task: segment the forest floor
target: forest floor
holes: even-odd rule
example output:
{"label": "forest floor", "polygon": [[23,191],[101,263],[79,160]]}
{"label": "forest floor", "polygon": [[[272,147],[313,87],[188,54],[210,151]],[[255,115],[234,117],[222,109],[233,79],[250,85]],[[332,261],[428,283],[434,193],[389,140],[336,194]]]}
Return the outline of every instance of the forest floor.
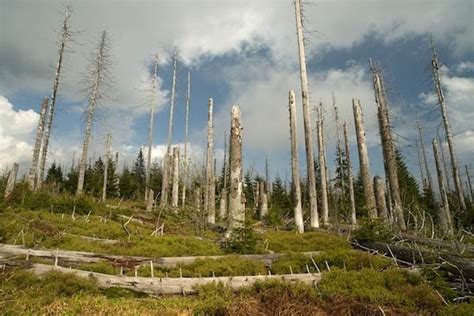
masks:
{"label": "forest floor", "polygon": [[[474,315],[474,304],[467,299],[459,300],[459,295],[446,280],[446,272],[428,265],[412,267],[404,266],[389,256],[385,257],[375,252],[355,249],[348,237],[323,229],[299,234],[254,220],[250,223],[251,227],[229,241],[223,243],[221,226],[202,227],[200,216],[191,209],[182,209],[176,214],[171,210],[146,212],[143,203],[113,200],[106,204],[95,202],[86,198],[77,200],[67,196],[50,197],[39,195],[9,204],[4,202],[0,207],[0,310],[7,315],[30,314],[156,314],[187,315],[198,314],[241,315]],[[216,280],[221,277],[262,276],[263,280],[234,290],[226,283],[209,282],[177,295],[168,295],[101,284],[95,276],[82,277],[73,272],[78,269],[116,278],[138,277],[137,280],[185,279]],[[305,275],[313,277],[313,282],[283,282],[277,276]],[[34,266],[52,266],[51,271],[40,275],[35,272]],[[79,251],[86,260],[79,260],[67,251]],[[72,272],[62,272],[54,266],[70,268]],[[244,254],[262,254],[262,256],[244,256]],[[50,250],[42,253],[35,250]]]}

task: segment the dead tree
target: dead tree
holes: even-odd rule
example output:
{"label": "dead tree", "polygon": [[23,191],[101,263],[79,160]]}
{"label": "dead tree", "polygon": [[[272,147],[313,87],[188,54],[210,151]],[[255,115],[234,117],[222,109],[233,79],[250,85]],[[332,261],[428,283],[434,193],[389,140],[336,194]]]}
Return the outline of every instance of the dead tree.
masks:
{"label": "dead tree", "polygon": [[344,168],[342,150],[342,143],[339,128],[340,128],[339,119],[339,115],[335,97],[334,92],[332,94],[334,114],[337,143],[337,156],[339,169],[341,170],[341,176],[340,180],[341,180],[340,186],[342,195],[343,197],[345,194],[345,181],[343,173],[344,173]]}
{"label": "dead tree", "polygon": [[174,208],[178,208],[179,194],[179,147],[174,147],[173,150],[173,157],[172,155],[173,162],[173,166],[172,171],[173,169],[172,184],[172,201],[171,206]]}
{"label": "dead tree", "polygon": [[220,203],[219,216],[222,220],[226,217],[227,211],[227,138],[225,133],[224,138],[224,149],[223,170],[223,185],[220,196]]}
{"label": "dead tree", "polygon": [[291,154],[292,178],[294,214],[296,227],[299,233],[303,233],[304,231],[303,212],[302,214],[301,195],[300,179],[299,170],[298,147],[297,139],[296,118],[295,93],[292,89],[289,93],[289,108],[290,130],[291,150]]}
{"label": "dead tree", "polygon": [[442,118],[449,150],[451,160],[452,172],[454,181],[455,189],[459,203],[461,211],[466,213],[466,204],[465,204],[462,186],[458,165],[458,163],[455,151],[453,138],[448,118],[447,108],[442,87],[441,82],[439,71],[439,67],[438,58],[432,41],[432,50],[433,54],[432,63],[432,69],[435,87],[435,91],[438,99],[438,103],[441,110]]}
{"label": "dead tree", "polygon": [[439,190],[441,198],[441,204],[439,208],[440,212],[439,218],[441,227],[444,233],[446,233],[452,236],[453,234],[453,229],[451,217],[450,212],[449,203],[441,167],[441,160],[440,156],[439,149],[436,139],[433,139],[432,146],[433,144],[433,150],[438,180]]}
{"label": "dead tree", "polygon": [[356,217],[355,198],[354,193],[353,178],[353,174],[351,162],[350,157],[350,149],[348,135],[346,122],[344,122],[343,126],[343,130],[345,145],[345,150],[348,175],[347,173],[348,178],[349,196],[351,212],[351,224],[356,225]]}
{"label": "dead tree", "polygon": [[173,65],[173,70],[172,85],[170,105],[169,118],[168,131],[167,150],[163,159],[162,184],[160,206],[165,208],[168,204],[168,196],[169,178],[171,161],[172,157],[171,149],[172,141],[173,119],[174,108],[175,102],[176,80],[177,57],[177,53],[175,50],[174,54]]}
{"label": "dead tree", "polygon": [[423,165],[421,157],[419,142],[416,139],[415,144],[415,145],[417,149],[417,154],[418,162],[420,169],[421,180],[422,188],[425,189],[426,189],[424,178],[425,179],[424,175],[423,166]]}
{"label": "dead tree", "polygon": [[395,151],[390,126],[388,112],[388,105],[386,100],[385,91],[381,77],[380,70],[376,69],[371,63],[371,70],[373,74],[373,82],[375,94],[375,99],[378,109],[378,116],[384,160],[386,164],[386,170],[389,183],[389,189],[392,202],[392,209],[395,220],[399,230],[404,231],[406,230],[406,226],[403,212],[398,178]]}
{"label": "dead tree", "polygon": [[211,224],[215,224],[215,189],[214,162],[214,138],[213,115],[213,99],[209,97],[208,106],[208,116],[207,139],[207,144],[206,167],[206,181],[205,204],[205,211],[207,215],[207,222]]}
{"label": "dead tree", "polygon": [[321,184],[320,182],[321,190],[321,195],[322,217],[323,225],[329,225],[329,213],[328,198],[327,173],[326,171],[327,169],[324,153],[324,144],[323,123],[324,125],[323,114],[322,103],[321,101],[317,110],[317,128],[318,150],[319,164],[320,170],[320,174]]}
{"label": "dead tree", "polygon": [[18,163],[14,163],[12,168],[9,174],[5,190],[4,194],[4,198],[5,200],[9,199],[9,198],[13,192],[15,185],[18,172],[19,168],[19,164]]}
{"label": "dead tree", "polygon": [[190,94],[191,83],[190,82],[190,71],[188,71],[188,77],[186,101],[185,120],[185,132],[184,155],[184,171],[182,195],[182,205],[184,208],[186,201],[186,192],[188,184],[189,163],[188,158],[188,136],[189,116]]}
{"label": "dead tree", "polygon": [[358,148],[360,171],[364,193],[366,207],[367,207],[369,217],[373,218],[377,217],[376,203],[371,178],[370,168],[367,144],[366,139],[366,135],[363,120],[363,116],[361,107],[360,102],[357,98],[352,100],[353,105],[353,109],[355,126]]}
{"label": "dead tree", "polygon": [[103,31],[100,42],[94,54],[89,66],[88,83],[88,91],[89,91],[87,112],[86,117],[86,125],[85,134],[79,168],[78,184],[77,188],[76,195],[81,195],[83,191],[84,182],[86,167],[88,152],[92,134],[92,128],[95,112],[101,97],[103,97],[104,87],[108,78],[108,69],[110,66],[110,56],[108,39],[105,31]]}
{"label": "dead tree", "polygon": [[229,192],[229,203],[228,226],[228,230],[225,236],[229,236],[234,228],[243,227],[245,220],[245,209],[242,203],[242,133],[241,114],[239,106],[233,105],[231,112],[231,129],[229,145],[229,167],[230,171]]}
{"label": "dead tree", "polygon": [[268,211],[268,198],[267,191],[268,193],[266,182],[267,181],[261,180],[259,182],[259,197],[258,201],[259,216],[262,220],[267,213]]}
{"label": "dead tree", "polygon": [[375,176],[373,179],[374,184],[375,198],[376,205],[377,211],[379,217],[385,220],[388,220],[388,212],[387,205],[385,197],[385,192],[384,183],[380,176]]}
{"label": "dead tree", "polygon": [[438,131],[437,136],[440,148],[441,157],[443,165],[444,174],[446,179],[446,183],[448,192],[452,192],[449,178],[448,167],[446,161],[444,152],[443,143],[440,136],[439,132],[439,128]]}
{"label": "dead tree", "polygon": [[314,228],[319,228],[319,220],[316,197],[316,181],[314,167],[313,145],[312,136],[312,131],[310,115],[309,94],[307,74],[303,31],[301,9],[301,0],[295,0],[295,13],[298,45],[300,72],[300,76],[302,96],[303,116],[304,130],[306,154],[307,176],[309,196],[310,216],[310,226]]}
{"label": "dead tree", "polygon": [[474,202],[473,198],[474,198],[472,187],[469,171],[468,167],[469,166],[465,165],[465,169],[467,181],[469,192],[468,192],[469,194],[471,203],[473,203]]}
{"label": "dead tree", "polygon": [[430,191],[432,195],[433,185],[431,175],[428,165],[427,157],[424,144],[423,138],[422,127],[420,122],[418,112],[417,115],[417,125],[419,133],[420,141],[424,165],[427,176],[429,188],[429,193]]}
{"label": "dead tree", "polygon": [[56,65],[52,93],[51,93],[49,109],[46,111],[45,126],[43,136],[41,156],[38,174],[37,175],[37,183],[35,187],[39,188],[43,181],[45,171],[49,142],[55,110],[56,101],[63,60],[66,44],[71,38],[71,32],[69,22],[72,12],[71,6],[67,6],[65,12],[65,17],[63,21],[61,29],[58,60]]}
{"label": "dead tree", "polygon": [[153,141],[153,136],[154,116],[156,100],[157,77],[158,59],[158,53],[155,56],[153,76],[151,82],[151,89],[150,112],[150,118],[148,132],[148,137],[147,141],[148,149],[146,166],[145,187],[145,202],[148,198],[148,193],[150,184],[151,170],[151,161]]}
{"label": "dead tree", "polygon": [[43,137],[43,134],[45,125],[46,115],[49,103],[49,98],[46,96],[43,100],[40,111],[40,115],[38,125],[36,131],[35,144],[33,152],[32,165],[28,177],[28,183],[30,190],[35,190],[37,180],[38,172],[38,165],[40,154]]}
{"label": "dead tree", "polygon": [[110,156],[111,139],[111,135],[109,131],[106,137],[106,151],[104,167],[103,189],[102,192],[102,201],[106,200],[107,189],[108,181],[108,171]]}

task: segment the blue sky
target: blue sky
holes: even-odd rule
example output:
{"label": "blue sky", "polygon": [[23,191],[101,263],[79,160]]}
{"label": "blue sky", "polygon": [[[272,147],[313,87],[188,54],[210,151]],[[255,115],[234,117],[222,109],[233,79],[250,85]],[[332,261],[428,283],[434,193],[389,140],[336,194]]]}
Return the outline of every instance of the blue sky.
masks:
{"label": "blue sky", "polygon": [[[103,153],[106,129],[112,132],[114,150],[119,152],[123,163],[133,161],[139,146],[145,145],[148,120],[146,82],[150,75],[152,55],[158,52],[161,58],[158,74],[160,81],[154,136],[154,158],[160,159],[166,143],[172,68],[170,62],[170,54],[176,47],[179,52],[177,98],[173,140],[180,145],[184,140],[184,103],[187,70],[191,71],[190,141],[195,164],[200,166],[204,150],[208,98],[213,97],[215,106],[216,156],[222,160],[224,133],[228,132],[230,107],[235,104],[241,105],[244,128],[244,159],[246,167],[262,173],[265,157],[269,157],[271,174],[289,175],[289,138],[287,100],[288,90],[295,89],[297,96],[300,158],[303,172],[305,168],[294,15],[292,0],[256,1],[73,1],[72,28],[78,31],[69,47],[61,83],[49,162],[55,161],[69,165],[75,149],[77,158],[83,135],[85,98],[81,81],[88,55],[104,28],[112,36],[113,74],[114,82],[96,120],[91,155],[97,157]],[[367,131],[372,172],[380,174],[383,170],[368,61],[370,57],[381,63],[386,74],[394,127],[401,148],[411,170],[418,176],[417,155],[413,148],[417,136],[415,111],[420,113],[432,169],[430,142],[440,122],[440,112],[435,106],[430,68],[429,36],[434,36],[443,67],[443,80],[460,163],[472,166],[474,154],[473,101],[474,95],[474,5],[471,1],[317,1],[305,6],[306,28],[317,32],[307,33],[307,57],[312,105],[324,101],[329,160],[334,161],[335,132],[330,94],[334,92],[342,118],[348,121],[353,163],[357,171],[358,167],[351,103],[353,97],[361,99]],[[29,167],[33,134],[42,97],[50,94],[57,55],[56,32],[62,19],[63,3],[58,1],[16,1],[0,0],[0,169],[5,170],[15,161],[20,162],[23,171]]]}

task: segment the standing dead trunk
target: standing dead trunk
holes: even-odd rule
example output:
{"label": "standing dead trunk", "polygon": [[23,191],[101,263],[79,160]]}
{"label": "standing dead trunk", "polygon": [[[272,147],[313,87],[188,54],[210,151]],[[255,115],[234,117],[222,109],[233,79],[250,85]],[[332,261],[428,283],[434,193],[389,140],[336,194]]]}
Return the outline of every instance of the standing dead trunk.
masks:
{"label": "standing dead trunk", "polygon": [[154,202],[154,191],[151,189],[149,189],[149,193],[147,197],[147,204],[146,209],[149,213],[150,212],[153,210]]}
{"label": "standing dead trunk", "polygon": [[148,147],[146,167],[145,188],[145,201],[148,201],[148,196],[150,183],[151,171],[151,161],[153,141],[153,136],[154,116],[156,99],[157,77],[158,57],[158,53],[155,57],[154,65],[154,69],[151,86],[152,92],[150,104],[150,118],[148,132],[148,136],[147,143]]}
{"label": "standing dead trunk", "polygon": [[465,165],[465,169],[467,181],[467,185],[469,190],[468,195],[470,196],[470,200],[472,204],[474,202],[473,198],[474,199],[472,187],[469,171],[468,167],[469,166]]}
{"label": "standing dead trunk", "polygon": [[433,184],[430,171],[428,165],[427,157],[424,144],[423,138],[422,127],[420,122],[418,112],[417,115],[417,125],[419,133],[420,142],[422,153],[424,164],[425,169],[427,176],[428,181],[429,191],[432,195],[433,189]]}
{"label": "standing dead trunk", "polygon": [[111,136],[110,131],[108,134],[107,132],[106,147],[106,151],[104,167],[103,189],[102,192],[102,201],[106,200],[107,189],[108,181],[108,171],[110,156]]}
{"label": "standing dead trunk", "polygon": [[322,215],[323,225],[328,225],[329,223],[328,191],[327,180],[327,171],[326,173],[327,168],[325,159],[324,154],[324,146],[323,123],[324,125],[322,104],[321,101],[317,110],[317,118],[318,116],[317,125],[318,152],[320,173],[321,184],[320,182],[321,190],[321,197]]}
{"label": "standing dead trunk", "polygon": [[433,139],[432,146],[433,144],[433,150],[438,180],[439,190],[441,198],[440,213],[439,217],[442,230],[446,233],[452,236],[453,234],[453,229],[451,217],[450,212],[449,203],[441,167],[441,160],[440,156],[439,149],[436,139]]}
{"label": "standing dead trunk", "polygon": [[229,199],[228,230],[225,236],[229,236],[234,228],[243,227],[245,220],[245,210],[242,203],[242,132],[241,115],[239,106],[233,105],[231,112],[231,134],[229,144],[229,162],[230,176]]}
{"label": "standing dead trunk", "polygon": [[336,103],[334,92],[332,93],[333,105],[334,113],[335,125],[337,141],[337,157],[338,165],[337,169],[339,169],[341,173],[340,181],[341,197],[345,196],[345,184],[344,173],[345,173],[344,169],[345,169],[343,160],[342,149],[342,143],[339,128],[340,128],[339,119],[338,109]]}
{"label": "standing dead trunk", "polygon": [[395,152],[390,127],[388,113],[388,107],[380,72],[371,65],[371,69],[373,73],[373,81],[375,93],[375,99],[377,104],[379,124],[383,154],[387,169],[387,175],[389,182],[389,189],[392,202],[392,209],[395,221],[399,230],[403,231],[407,230],[403,213],[397,170]]}
{"label": "standing dead trunk", "polygon": [[179,196],[179,147],[174,147],[173,150],[173,165],[172,172],[173,170],[172,185],[172,202],[171,206],[175,208],[179,207],[178,206]]}
{"label": "standing dead trunk", "polygon": [[354,193],[353,178],[353,174],[350,156],[350,149],[348,135],[346,122],[344,122],[343,126],[343,130],[345,145],[346,162],[347,162],[348,179],[349,195],[351,211],[351,224],[356,225],[356,217],[355,198]]}
{"label": "standing dead trunk", "polygon": [[223,185],[220,196],[220,201],[219,216],[222,220],[226,217],[227,211],[227,138],[225,135],[224,140],[224,149],[223,170]]}
{"label": "standing dead trunk", "polygon": [[420,148],[418,141],[415,141],[415,145],[417,149],[418,165],[419,163],[421,179],[422,188],[425,189],[426,189],[424,178],[423,164],[421,158]]}
{"label": "standing dead trunk", "polygon": [[8,178],[7,183],[4,194],[4,199],[7,201],[13,192],[15,185],[18,172],[19,168],[19,164],[18,163],[14,163],[12,168],[9,174]]}
{"label": "standing dead trunk", "polygon": [[189,162],[188,159],[188,136],[189,116],[190,94],[190,73],[188,70],[188,80],[186,100],[185,121],[185,132],[184,155],[184,171],[182,197],[182,206],[185,206],[186,200],[186,194],[188,183]]}
{"label": "standing dead trunk", "polygon": [[174,52],[173,67],[172,88],[171,95],[169,116],[168,133],[167,147],[167,151],[165,155],[163,160],[162,183],[161,198],[160,205],[162,208],[168,206],[169,178],[170,172],[170,168],[172,157],[171,148],[172,142],[173,120],[174,108],[175,102],[176,80],[177,56],[177,51]]}
{"label": "standing dead trunk", "polygon": [[433,55],[432,64],[432,69],[434,80],[435,87],[435,91],[437,95],[438,101],[441,111],[449,151],[451,160],[453,178],[456,192],[459,203],[460,208],[463,213],[467,211],[463,193],[462,185],[459,172],[458,163],[456,155],[452,133],[448,118],[447,107],[446,105],[439,72],[439,65],[437,55],[434,46],[433,41],[432,44]]}
{"label": "standing dead trunk", "polygon": [[450,181],[447,164],[446,161],[444,153],[443,144],[439,132],[439,128],[438,131],[437,135],[440,148],[440,151],[443,165],[444,175],[446,180],[447,192],[452,192],[451,188]]}
{"label": "standing dead trunk", "polygon": [[259,209],[259,216],[261,220],[264,218],[268,211],[268,199],[267,194],[266,181],[260,179],[259,184],[259,205],[258,203]]}
{"label": "standing dead trunk", "polygon": [[91,139],[93,120],[97,104],[102,94],[101,92],[107,73],[107,67],[110,62],[106,32],[103,31],[95,58],[91,62],[91,71],[90,75],[92,76],[91,89],[89,97],[87,112],[85,134],[80,163],[79,168],[78,184],[77,188],[76,195],[81,195],[83,191],[88,151]]}
{"label": "standing dead trunk", "polygon": [[206,172],[206,183],[205,206],[208,207],[204,210],[207,214],[207,221],[210,225],[215,223],[215,186],[214,165],[213,167],[214,159],[214,150],[213,115],[213,100],[214,99],[210,98],[208,104],[208,118],[207,139]]}
{"label": "standing dead trunk", "polygon": [[301,6],[301,0],[295,0],[295,11],[298,46],[300,71],[301,87],[302,95],[303,117],[305,142],[306,154],[307,176],[309,196],[310,216],[310,226],[313,228],[319,228],[319,220],[316,197],[316,183],[314,167],[312,131],[310,115],[309,94],[306,64],[303,29],[302,25]]}
{"label": "standing dead trunk", "polygon": [[41,157],[40,161],[39,170],[37,176],[37,182],[35,187],[38,188],[40,187],[43,181],[46,166],[46,162],[48,150],[50,136],[52,128],[53,121],[55,110],[56,99],[59,86],[59,82],[62,66],[66,43],[70,39],[71,35],[71,31],[69,25],[69,20],[71,16],[72,11],[71,6],[67,6],[65,12],[65,17],[62,25],[60,39],[60,43],[58,60],[56,65],[55,74],[52,92],[50,102],[49,108],[46,113],[44,134],[43,137]]}
{"label": "standing dead trunk", "polygon": [[385,192],[384,183],[380,176],[375,176],[373,180],[374,184],[375,198],[377,211],[379,217],[385,219],[383,220],[388,220],[388,212],[387,205],[385,197]]}
{"label": "standing dead trunk", "polygon": [[36,189],[36,185],[38,174],[38,165],[40,154],[43,137],[43,135],[45,124],[46,116],[49,103],[49,98],[45,97],[43,100],[40,111],[40,115],[35,138],[35,144],[33,153],[32,164],[28,177],[28,181],[29,187],[32,191]]}
{"label": "standing dead trunk", "polygon": [[295,93],[292,89],[289,93],[289,110],[290,130],[291,150],[291,154],[292,178],[294,214],[296,227],[299,233],[303,233],[304,231],[303,212],[302,214],[301,195],[300,179],[299,170],[298,147],[297,139],[296,118]]}
{"label": "standing dead trunk", "polygon": [[359,159],[361,179],[364,192],[365,202],[368,211],[368,215],[370,218],[374,218],[377,216],[377,212],[375,199],[374,192],[371,179],[368,151],[366,140],[366,135],[363,120],[363,116],[361,107],[359,99],[352,99],[353,107],[355,127],[357,139]]}

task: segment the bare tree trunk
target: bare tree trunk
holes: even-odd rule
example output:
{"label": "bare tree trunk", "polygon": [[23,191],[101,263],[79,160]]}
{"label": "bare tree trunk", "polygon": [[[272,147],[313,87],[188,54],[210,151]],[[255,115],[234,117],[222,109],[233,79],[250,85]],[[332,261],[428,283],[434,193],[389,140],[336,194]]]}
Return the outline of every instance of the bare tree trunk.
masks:
{"label": "bare tree trunk", "polygon": [[418,112],[417,115],[417,125],[419,133],[421,149],[422,149],[422,153],[424,164],[425,169],[427,176],[429,187],[429,191],[432,195],[433,189],[433,184],[430,171],[428,165],[427,157],[424,144],[423,138],[422,127],[420,122]]}
{"label": "bare tree trunk", "polygon": [[223,170],[223,186],[221,192],[220,199],[220,203],[219,216],[222,220],[226,217],[227,211],[227,138],[228,137],[224,136],[224,149]]}
{"label": "bare tree trunk", "polygon": [[185,132],[184,155],[184,177],[183,181],[182,200],[182,206],[185,206],[186,200],[186,192],[188,184],[189,161],[188,160],[188,136],[189,116],[190,94],[190,71],[188,71],[188,80],[186,100],[185,125]]}
{"label": "bare tree trunk", "polygon": [[67,41],[70,39],[71,34],[69,24],[69,20],[72,14],[72,10],[70,6],[67,6],[65,12],[65,17],[62,25],[60,39],[59,55],[55,71],[55,75],[49,108],[46,113],[44,134],[43,136],[42,149],[40,163],[37,178],[36,188],[40,187],[43,181],[45,171],[49,142],[52,126],[54,116],[57,93],[58,92],[60,75],[62,67],[63,58]]}
{"label": "bare tree trunk", "polygon": [[450,182],[449,176],[448,169],[444,153],[443,144],[439,132],[439,128],[438,131],[437,135],[440,148],[440,150],[443,166],[445,178],[446,180],[447,192],[452,192]]}
{"label": "bare tree trunk", "polygon": [[432,143],[433,147],[433,151],[435,160],[435,163],[438,179],[439,190],[441,197],[440,215],[439,217],[442,230],[446,233],[452,236],[453,234],[453,229],[450,212],[449,204],[447,195],[443,176],[441,166],[441,162],[438,144],[434,138]]}
{"label": "bare tree trunk", "polygon": [[346,122],[345,121],[343,125],[343,129],[345,144],[345,149],[346,159],[348,171],[348,177],[349,195],[351,211],[351,223],[356,226],[356,215],[355,200],[354,193],[353,178],[353,174],[350,156],[350,149],[348,135]]}
{"label": "bare tree trunk", "polygon": [[108,134],[107,132],[106,148],[106,152],[104,168],[103,188],[102,193],[102,201],[105,201],[106,199],[107,190],[108,180],[108,169],[110,157],[111,137],[110,131]]}
{"label": "bare tree trunk", "polygon": [[229,207],[229,215],[228,213],[229,226],[226,235],[229,236],[234,228],[243,227],[245,220],[245,210],[242,203],[242,132],[241,115],[239,106],[233,105],[231,112],[231,134],[229,144],[229,166],[230,170]]}
{"label": "bare tree trunk", "polygon": [[368,151],[366,140],[366,135],[363,120],[363,116],[361,107],[360,102],[357,98],[352,100],[353,106],[354,118],[357,140],[359,157],[360,171],[364,193],[366,206],[367,208],[369,217],[373,218],[377,217],[377,213],[375,197],[371,179]]}
{"label": "bare tree trunk", "polygon": [[323,225],[328,225],[329,223],[328,191],[326,173],[327,168],[325,159],[324,154],[324,143],[323,126],[324,122],[323,117],[322,103],[321,102],[317,110],[317,114],[318,118],[317,123],[318,152],[320,172],[321,186],[321,193],[322,217]]}
{"label": "bare tree trunk", "polygon": [[270,183],[269,174],[269,167],[268,158],[266,155],[265,160],[265,180],[267,199],[270,199],[271,191],[272,188],[272,184]]}
{"label": "bare tree trunk", "polygon": [[173,150],[173,165],[172,192],[172,207],[176,208],[178,207],[179,195],[179,147],[174,147]]}
{"label": "bare tree trunk", "polygon": [[148,141],[148,149],[146,167],[145,191],[145,201],[148,201],[148,196],[150,183],[151,171],[151,161],[153,141],[153,135],[154,117],[156,98],[157,78],[158,58],[158,54],[155,55],[153,78],[152,76],[152,95],[150,105],[150,117],[147,143]]}
{"label": "bare tree trunk", "polygon": [[466,212],[467,211],[463,193],[462,185],[459,172],[458,163],[454,146],[454,142],[448,118],[447,107],[446,105],[439,72],[439,68],[437,55],[434,46],[433,41],[432,44],[433,55],[432,64],[432,68],[435,86],[435,90],[437,95],[438,101],[441,111],[444,126],[451,160],[452,167],[452,171],[454,182],[455,188],[459,202],[461,211]]}
{"label": "bare tree trunk", "polygon": [[289,108],[290,128],[291,150],[292,181],[293,193],[293,198],[294,212],[295,222],[297,229],[299,233],[303,233],[304,231],[303,212],[302,214],[301,196],[300,179],[299,170],[298,147],[297,139],[296,118],[295,94],[292,89],[289,93]]}
{"label": "bare tree trunk", "polygon": [[314,167],[313,147],[312,136],[312,131],[310,115],[309,96],[305,54],[304,39],[302,24],[301,7],[301,0],[295,0],[295,12],[298,44],[300,71],[303,113],[303,117],[306,151],[307,176],[308,184],[310,211],[310,226],[317,229],[319,226],[319,219],[316,198],[316,183]]}
{"label": "bare tree trunk", "polygon": [[471,181],[468,167],[469,166],[465,165],[466,176],[467,180],[467,185],[469,190],[468,194],[470,198],[471,203],[474,202],[473,197],[474,199],[473,193]]}
{"label": "bare tree trunk", "polygon": [[402,231],[406,231],[406,226],[403,212],[398,180],[396,160],[394,147],[390,128],[388,114],[388,107],[384,90],[383,84],[380,77],[380,72],[371,65],[371,69],[373,73],[373,80],[375,93],[375,97],[378,108],[378,115],[382,146],[384,159],[386,163],[388,175],[390,194],[392,201],[392,208],[395,220],[399,229]]}
{"label": "bare tree trunk", "polygon": [[106,68],[109,63],[107,38],[106,37],[106,32],[103,31],[98,49],[97,54],[91,66],[93,67],[91,75],[93,76],[91,90],[89,98],[87,113],[85,134],[80,163],[79,170],[78,184],[77,188],[76,195],[81,195],[83,192],[85,173],[89,146],[91,138],[93,120],[96,107],[101,95],[101,87],[106,76]]}
{"label": "bare tree trunk", "polygon": [[206,183],[205,206],[208,206],[205,210],[207,214],[207,222],[211,224],[215,224],[215,183],[214,168],[213,164],[214,160],[214,152],[213,113],[213,100],[214,99],[210,98],[208,104],[208,117],[207,140],[206,170]]}
{"label": "bare tree trunk", "polygon": [[171,159],[172,154],[171,151],[172,140],[173,122],[173,117],[175,101],[176,81],[177,55],[177,53],[175,50],[174,54],[173,69],[172,86],[170,108],[169,117],[168,132],[167,151],[165,155],[163,160],[162,183],[161,197],[160,206],[165,208],[168,204],[168,196],[169,178]]}
{"label": "bare tree trunk", "polygon": [[266,181],[262,180],[260,180],[259,185],[259,216],[262,220],[267,213],[268,211],[268,203],[267,192]]}
{"label": "bare tree trunk", "polygon": [[373,180],[374,184],[375,196],[376,206],[378,214],[379,217],[385,219],[383,220],[388,220],[388,212],[387,205],[385,197],[385,193],[384,184],[380,176],[375,176]]}
{"label": "bare tree trunk", "polygon": [[340,128],[339,119],[338,109],[336,103],[334,92],[332,93],[333,103],[334,115],[335,121],[335,125],[337,141],[337,153],[338,165],[341,171],[341,196],[345,196],[345,183],[343,173],[344,173],[344,169],[343,162],[341,138],[339,128]]}
{"label": "bare tree trunk", "polygon": [[146,209],[149,213],[150,212],[153,210],[154,202],[154,191],[151,189],[149,189],[149,193],[147,197],[147,204]]}
{"label": "bare tree trunk", "polygon": [[45,97],[43,100],[40,111],[40,115],[36,133],[34,150],[33,152],[32,165],[28,177],[28,182],[30,190],[35,190],[37,181],[38,173],[38,165],[40,154],[43,137],[43,134],[45,125],[46,115],[49,103],[48,97]]}
{"label": "bare tree trunk", "polygon": [[13,192],[15,185],[16,180],[19,168],[19,164],[18,163],[14,163],[12,168],[9,174],[6,187],[4,194],[4,199],[6,200],[10,197]]}
{"label": "bare tree trunk", "polygon": [[415,145],[417,149],[417,153],[418,161],[420,169],[421,179],[422,188],[425,189],[426,189],[424,178],[423,164],[421,159],[420,148],[418,141],[415,141]]}

